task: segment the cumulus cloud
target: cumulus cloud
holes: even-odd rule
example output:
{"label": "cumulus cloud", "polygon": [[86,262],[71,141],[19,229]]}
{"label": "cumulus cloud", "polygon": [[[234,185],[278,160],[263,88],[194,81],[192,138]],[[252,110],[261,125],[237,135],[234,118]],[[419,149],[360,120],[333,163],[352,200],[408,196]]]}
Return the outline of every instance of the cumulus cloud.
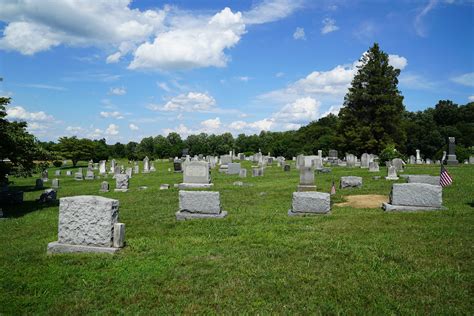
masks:
{"label": "cumulus cloud", "polygon": [[147,42],[140,45],[134,53],[134,58],[129,67],[131,69],[186,69],[211,66],[220,67],[224,67],[229,59],[224,50],[235,46],[245,32],[245,26],[240,12],[234,13],[228,8],[226,8],[215,15],[208,20],[197,19],[175,28],[157,35],[153,42]]}
{"label": "cumulus cloud", "polygon": [[306,38],[304,28],[299,27],[298,26],[293,34],[293,38],[296,40],[306,40]]}
{"label": "cumulus cloud", "polygon": [[7,117],[9,120],[32,121],[50,121],[54,119],[53,116],[47,114],[43,111],[35,112],[30,112],[21,106],[13,106],[15,107],[10,107],[6,109]]}
{"label": "cumulus cloud", "polygon": [[321,29],[321,34],[323,34],[324,35],[338,30],[340,28],[336,25],[336,21],[333,19],[329,18],[325,18],[322,22],[323,26]]}
{"label": "cumulus cloud", "polygon": [[201,124],[205,129],[210,130],[216,130],[220,128],[221,126],[221,122],[219,117],[214,118],[216,119],[209,119],[201,122]]}
{"label": "cumulus cloud", "polygon": [[109,124],[109,125],[105,131],[105,134],[110,135],[117,135],[119,133],[119,129],[118,125],[114,124]]}
{"label": "cumulus cloud", "polygon": [[309,122],[318,118],[320,102],[310,97],[305,97],[296,100],[292,103],[287,104],[279,111],[273,115],[274,120],[278,122],[297,123],[305,123]]}
{"label": "cumulus cloud", "polygon": [[470,72],[472,73],[468,73],[460,75],[456,77],[451,78],[452,81],[459,84],[471,87],[474,87],[474,72]]}
{"label": "cumulus cloud", "polygon": [[196,112],[203,112],[208,111],[214,108],[216,104],[216,102],[214,98],[206,93],[196,92],[190,92],[186,94],[181,94],[172,98],[167,102],[163,105],[150,104],[148,108],[155,111],[173,111]]}
{"label": "cumulus cloud", "polygon": [[275,21],[286,17],[290,15],[303,6],[303,0],[265,0],[255,6],[251,10],[244,12],[243,16],[245,24],[261,24]]}
{"label": "cumulus cloud", "polygon": [[393,67],[397,69],[403,70],[407,65],[408,63],[406,58],[398,55],[394,55],[390,54],[388,55],[389,59],[389,64]]}
{"label": "cumulus cloud", "polygon": [[121,87],[117,87],[115,88],[111,88],[109,92],[109,94],[121,96],[121,95],[125,95],[127,91],[126,90],[125,88]]}
{"label": "cumulus cloud", "polygon": [[136,125],[132,123],[130,124],[129,125],[129,129],[133,131],[135,131],[139,129],[140,128]]}
{"label": "cumulus cloud", "polygon": [[102,111],[101,113],[100,111],[100,116],[104,118],[109,118],[122,119],[124,118],[123,114],[117,111],[105,112],[107,111]]}

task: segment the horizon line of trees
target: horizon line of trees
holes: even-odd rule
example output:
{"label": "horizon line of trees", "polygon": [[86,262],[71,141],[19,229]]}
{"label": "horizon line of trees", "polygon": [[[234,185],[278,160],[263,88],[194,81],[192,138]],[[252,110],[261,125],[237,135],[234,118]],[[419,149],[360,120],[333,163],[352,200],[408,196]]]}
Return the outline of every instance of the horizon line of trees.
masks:
{"label": "horizon line of trees", "polygon": [[[61,137],[58,142],[39,142],[40,146],[46,151],[51,153],[51,160],[70,159],[75,163],[80,160],[92,160],[96,162],[116,158],[126,158],[130,160],[141,160],[146,156],[153,159],[181,156],[184,149],[188,150],[189,155],[219,155],[226,154],[233,150],[250,155],[260,150],[264,153],[270,152],[273,156],[281,156],[289,158],[302,154],[317,154],[317,150],[322,150],[325,156],[331,148],[337,150],[341,159],[348,152],[359,156],[365,152],[379,155],[385,147],[376,152],[362,148],[355,148],[350,140],[340,132],[345,129],[343,120],[338,116],[331,114],[296,130],[278,132],[262,131],[258,134],[248,135],[240,134],[235,138],[230,132],[218,135],[202,133],[195,135],[190,135],[183,140],[177,132],[170,133],[166,136],[161,135],[146,137],[139,142],[118,143],[111,145],[106,144],[105,139],[91,140],[86,138],[80,139],[76,137]],[[456,150],[459,161],[467,159],[474,154],[474,101],[460,106],[448,100],[441,100],[434,107],[415,112],[403,111],[400,123],[401,127],[401,133],[407,135],[403,142],[386,144],[395,147],[400,156],[405,158],[415,154],[416,149],[420,149],[422,157],[436,160],[441,158],[443,150],[447,150],[448,137],[456,137]]]}

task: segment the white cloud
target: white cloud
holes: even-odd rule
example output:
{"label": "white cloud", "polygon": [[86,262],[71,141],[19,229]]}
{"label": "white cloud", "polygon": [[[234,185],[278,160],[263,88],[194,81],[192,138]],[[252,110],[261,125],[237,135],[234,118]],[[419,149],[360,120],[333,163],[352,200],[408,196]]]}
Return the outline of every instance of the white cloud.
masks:
{"label": "white cloud", "polygon": [[422,9],[416,16],[414,22],[415,31],[419,36],[424,37],[427,35],[423,21],[423,18],[436,6],[437,2],[437,0],[429,0],[429,1],[426,6],[422,8]]}
{"label": "white cloud", "polygon": [[28,111],[24,108],[20,106],[15,106],[13,107],[8,107],[6,111],[8,120],[9,119],[25,121],[51,121],[55,119],[50,115],[49,115],[42,111],[36,112],[30,112]]}
{"label": "white cloud", "polygon": [[51,90],[62,91],[66,91],[67,89],[63,87],[50,85],[42,84],[20,84],[18,85],[22,87],[33,88]]}
{"label": "white cloud", "polygon": [[128,67],[131,69],[185,69],[214,66],[215,67],[225,67],[229,59],[224,50],[235,46],[245,32],[245,26],[240,12],[234,13],[228,8],[226,8],[209,19],[190,18],[183,24],[178,27],[173,27],[168,31],[158,34],[153,42],[147,42],[140,45],[134,53],[134,58]]}
{"label": "white cloud", "polygon": [[[82,1],[48,1],[39,3],[35,1],[1,2],[0,7],[0,20],[7,23],[0,41],[0,48],[14,50],[26,55],[31,55],[62,44],[72,46],[93,46],[104,47],[104,45],[127,46],[144,41],[151,35],[163,28],[163,22],[166,15],[166,10],[152,10],[142,11],[130,8],[130,0],[111,1],[107,0],[96,0],[86,4]],[[108,57],[109,62],[117,61],[118,57]]]}
{"label": "white cloud", "polygon": [[324,35],[338,30],[340,28],[336,25],[336,21],[333,19],[329,18],[325,18],[322,22],[323,26],[321,29],[321,34],[323,34]]}
{"label": "white cloud", "polygon": [[245,24],[259,24],[271,22],[284,18],[290,15],[298,9],[302,7],[304,1],[298,0],[265,0],[260,3],[252,8],[250,11],[244,12],[243,16]]}
{"label": "white cloud", "polygon": [[310,97],[305,97],[296,100],[292,103],[287,104],[279,111],[273,115],[274,120],[278,122],[297,123],[307,123],[318,118],[320,102]]}
{"label": "white cloud", "polygon": [[470,72],[472,73],[468,73],[460,75],[456,77],[451,78],[452,81],[459,84],[471,87],[474,87],[474,72]]}
{"label": "white cloud", "polygon": [[328,110],[320,116],[323,117],[325,117],[329,115],[329,114],[338,115],[339,112],[342,106],[330,106]]}
{"label": "white cloud", "polygon": [[157,82],[158,87],[167,92],[171,92],[171,90],[167,84],[168,83],[162,82]]}
{"label": "white cloud", "polygon": [[203,112],[208,111],[214,108],[216,104],[216,102],[214,98],[206,93],[196,92],[190,92],[186,94],[181,94],[172,98],[162,106],[152,104],[147,107],[150,109],[156,111],[174,111],[197,112]]}
{"label": "white cloud", "polygon": [[129,129],[133,131],[135,131],[139,129],[140,128],[136,125],[132,123],[130,124],[129,125]]}
{"label": "white cloud", "polygon": [[103,111],[101,113],[100,111],[100,116],[104,118],[109,118],[122,119],[125,117],[120,112],[116,111],[109,112]]}
{"label": "white cloud", "polygon": [[240,81],[247,82],[251,79],[253,79],[247,76],[240,76],[235,78]]}
{"label": "white cloud", "polygon": [[401,86],[405,89],[416,90],[432,90],[436,88],[436,83],[428,80],[422,76],[418,74],[410,72],[405,72],[407,73],[403,73],[399,76],[399,80],[400,86]]}
{"label": "white cloud", "polygon": [[109,94],[118,95],[118,96],[125,95],[127,91],[126,90],[125,88],[121,87],[117,87],[115,88],[111,88],[109,92]]}
{"label": "white cloud", "polygon": [[299,39],[303,40],[307,40],[306,39],[304,28],[299,27],[298,26],[293,34],[293,38],[296,40],[300,40]]}
{"label": "white cloud", "polygon": [[284,72],[279,72],[275,74],[275,77],[280,78],[286,75],[285,74]]}
{"label": "white cloud", "polygon": [[216,119],[209,119],[201,122],[201,124],[206,130],[210,130],[210,131],[219,129],[221,126],[221,122],[219,117],[214,118]]}
{"label": "white cloud", "polygon": [[394,55],[390,54],[388,55],[389,59],[389,64],[395,68],[398,69],[402,70],[406,67],[408,63],[406,58],[398,55]]}
{"label": "white cloud", "polygon": [[117,135],[119,132],[119,127],[115,124],[109,124],[108,128],[105,130],[105,134],[110,135]]}

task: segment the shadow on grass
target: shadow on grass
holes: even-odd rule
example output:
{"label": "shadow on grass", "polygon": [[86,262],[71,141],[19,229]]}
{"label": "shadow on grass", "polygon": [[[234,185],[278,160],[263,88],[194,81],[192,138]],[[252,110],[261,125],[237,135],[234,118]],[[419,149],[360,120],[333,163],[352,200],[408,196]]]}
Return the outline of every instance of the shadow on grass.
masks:
{"label": "shadow on grass", "polygon": [[45,187],[41,189],[35,187],[35,185],[24,185],[22,186],[10,185],[9,188],[10,191],[15,191],[32,192],[39,191],[43,191],[48,188],[46,187]]}
{"label": "shadow on grass", "polygon": [[469,205],[469,206],[474,208],[474,201],[470,201],[472,202],[465,203],[468,205]]}
{"label": "shadow on grass", "polygon": [[45,208],[59,206],[59,200],[47,203],[41,203],[36,200],[34,201],[24,201],[23,203],[14,205],[8,205],[2,206],[3,210],[3,218],[18,218],[35,211],[40,211]]}

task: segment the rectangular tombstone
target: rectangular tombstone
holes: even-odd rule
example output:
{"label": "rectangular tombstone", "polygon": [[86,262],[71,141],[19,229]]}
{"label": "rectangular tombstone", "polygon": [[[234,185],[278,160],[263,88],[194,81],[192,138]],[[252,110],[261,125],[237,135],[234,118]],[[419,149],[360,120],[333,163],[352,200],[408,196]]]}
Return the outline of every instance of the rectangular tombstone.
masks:
{"label": "rectangular tombstone", "polygon": [[232,163],[232,157],[229,155],[224,155],[220,157],[221,161],[220,165],[226,165],[230,163]]}
{"label": "rectangular tombstone", "polygon": [[59,189],[59,179],[56,178],[52,180],[52,188],[55,189]]}
{"label": "rectangular tombstone", "polygon": [[365,154],[362,154],[360,163],[360,167],[363,168],[369,168],[369,154],[367,153],[363,153]]}
{"label": "rectangular tombstone", "polygon": [[81,181],[84,180],[83,173],[81,172],[76,172],[74,175],[74,179],[77,181]]}
{"label": "rectangular tombstone", "polygon": [[241,169],[241,164],[239,163],[229,163],[228,165],[227,174],[234,175],[239,174]]}
{"label": "rectangular tombstone", "polygon": [[174,172],[179,173],[183,172],[182,168],[182,164],[181,160],[174,160],[173,166],[174,168]]}
{"label": "rectangular tombstone", "polygon": [[129,179],[127,175],[125,174],[118,174],[116,175],[115,176],[116,184],[116,188],[113,190],[116,192],[127,192],[129,188]]}
{"label": "rectangular tombstone", "polygon": [[253,167],[252,170],[252,177],[259,177],[264,175],[264,168],[262,167]]}
{"label": "rectangular tombstone", "polygon": [[369,172],[379,172],[379,166],[378,162],[374,161],[373,161],[369,163]]}
{"label": "rectangular tombstone", "polygon": [[60,199],[59,212],[58,241],[48,244],[48,253],[67,252],[104,252],[113,253],[120,248],[114,248],[114,225],[118,223],[119,213],[119,201],[98,196],[75,196]]}
{"label": "rectangular tombstone", "polygon": [[330,193],[314,192],[294,192],[292,202],[292,208],[287,214],[291,216],[293,215],[316,214],[326,214],[330,213]]}
{"label": "rectangular tombstone", "polygon": [[434,185],[423,183],[397,183],[392,185],[392,190],[390,196],[389,203],[384,203],[383,208],[387,211],[392,211],[396,210],[405,211],[428,210],[436,210],[443,209],[442,202],[442,187],[438,185]]}
{"label": "rectangular tombstone", "polygon": [[56,170],[55,172],[55,176],[60,176],[61,174],[61,170]]}
{"label": "rectangular tombstone", "polygon": [[209,165],[206,161],[192,161],[187,163],[186,163],[183,175],[183,183],[210,184]]}
{"label": "rectangular tombstone", "polygon": [[408,175],[407,180],[408,183],[424,183],[434,185],[439,185],[440,183],[440,176],[420,175]]}
{"label": "rectangular tombstone", "polygon": [[69,170],[66,171],[66,176],[71,176],[72,174],[73,173]]}
{"label": "rectangular tombstone", "polygon": [[177,220],[182,220],[200,218],[224,218],[228,213],[221,210],[220,200],[220,196],[219,192],[199,191],[189,191],[179,190],[179,210],[176,214]]}
{"label": "rectangular tombstone", "polygon": [[88,180],[94,180],[95,176],[94,177],[94,172],[92,170],[88,170],[86,173],[86,175],[85,179]]}
{"label": "rectangular tombstone", "polygon": [[106,174],[106,162],[105,160],[101,160],[99,163],[99,174],[102,174],[100,175]]}
{"label": "rectangular tombstone", "polygon": [[351,168],[355,167],[356,163],[356,157],[352,154],[347,154],[346,157],[346,165],[347,167],[351,167]]}
{"label": "rectangular tombstone", "polygon": [[240,169],[239,173],[239,177],[243,178],[247,177],[247,169]]}
{"label": "rectangular tombstone", "polygon": [[312,168],[310,167],[304,167],[300,168],[300,180],[299,184],[302,185],[314,185],[315,181],[314,172]]}

